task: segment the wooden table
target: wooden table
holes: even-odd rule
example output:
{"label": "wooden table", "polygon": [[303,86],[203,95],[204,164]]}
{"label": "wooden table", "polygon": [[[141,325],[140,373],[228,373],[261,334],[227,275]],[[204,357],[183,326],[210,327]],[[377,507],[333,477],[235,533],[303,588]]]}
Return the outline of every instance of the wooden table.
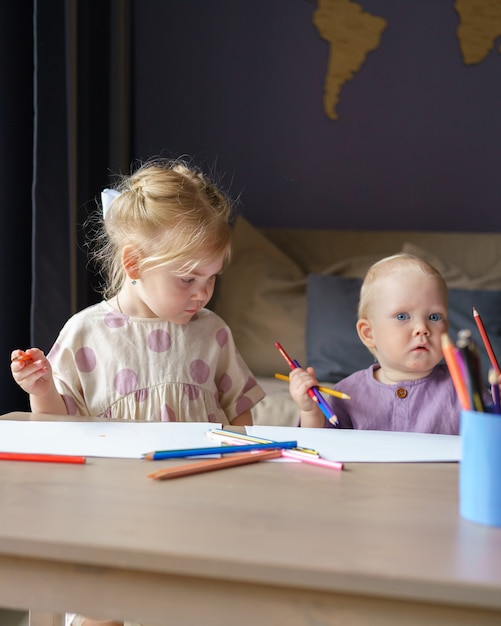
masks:
{"label": "wooden table", "polygon": [[[139,460],[89,459],[85,466],[78,466],[4,461],[0,465],[0,607],[30,609],[47,619],[50,613],[74,612],[112,618],[128,617],[145,623],[177,626],[336,625],[466,625],[501,624],[501,530],[463,521],[458,514],[458,464],[348,464],[343,473],[301,464],[268,462],[160,482],[145,478],[153,463]],[[26,414],[15,413],[3,418],[26,418]],[[155,470],[170,462],[155,462]]]}

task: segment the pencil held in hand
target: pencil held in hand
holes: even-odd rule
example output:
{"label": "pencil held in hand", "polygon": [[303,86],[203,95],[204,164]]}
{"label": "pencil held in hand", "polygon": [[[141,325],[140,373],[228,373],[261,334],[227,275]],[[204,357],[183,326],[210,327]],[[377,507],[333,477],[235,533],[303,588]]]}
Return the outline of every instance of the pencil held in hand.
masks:
{"label": "pencil held in hand", "polygon": [[27,362],[32,361],[32,357],[28,354],[24,352],[21,353],[21,354],[13,358],[12,361]]}
{"label": "pencil held in hand", "polygon": [[[326,387],[322,386],[318,386],[319,391],[338,398],[348,400],[352,398],[349,395],[343,392]],[[289,381],[289,377],[275,372],[275,378],[285,381]]]}
{"label": "pencil held in hand", "polygon": [[[328,421],[330,423],[334,425],[338,425],[338,418],[333,412],[328,404],[321,394],[318,386],[313,386],[306,391],[313,401],[317,403],[317,404]],[[288,364],[291,370],[301,367],[297,360],[290,358],[279,342],[275,342],[275,346]]]}

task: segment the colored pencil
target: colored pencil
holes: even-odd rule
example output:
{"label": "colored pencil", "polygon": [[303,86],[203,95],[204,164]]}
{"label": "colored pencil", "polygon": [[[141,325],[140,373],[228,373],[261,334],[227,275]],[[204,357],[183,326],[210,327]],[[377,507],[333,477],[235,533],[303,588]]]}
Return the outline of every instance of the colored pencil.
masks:
{"label": "colored pencil", "polygon": [[281,453],[283,458],[289,458],[297,460],[303,462],[307,464],[311,464],[331,469],[338,470],[344,470],[344,462],[332,461],[320,457],[310,456],[298,453],[294,450],[282,450]]}
{"label": "colored pencil", "polygon": [[[221,429],[212,429],[206,433],[208,437],[231,445],[243,445],[251,443],[274,443],[273,440],[256,437],[249,435]],[[299,446],[291,449],[300,454],[309,454],[315,456],[319,456],[317,451],[313,449]]]}
{"label": "colored pencil", "polygon": [[82,456],[63,455],[36,453],[3,452],[0,452],[0,460],[24,461],[33,462],[49,462],[56,463],[79,464],[83,464],[86,462],[86,458]]}
{"label": "colored pencil", "polygon": [[223,429],[211,429],[206,433],[209,438],[215,439],[220,441],[224,438],[230,440],[241,443],[273,443],[273,440],[257,437],[251,436],[247,434],[243,433],[239,433]]}
{"label": "colored pencil", "polygon": [[[348,400],[352,398],[347,394],[343,392],[336,390],[323,386],[317,386],[318,390],[323,393],[330,395],[338,398]],[[283,375],[275,372],[274,377],[283,381],[289,381],[289,376]]]}
{"label": "colored pencil", "polygon": [[471,404],[467,387],[459,364],[455,345],[453,343],[447,333],[443,333],[441,337],[442,349],[444,357],[462,408],[466,410],[471,409]]}
{"label": "colored pencil", "polygon": [[[315,386],[308,389],[307,391],[312,400],[317,403],[328,421],[334,425],[338,425],[338,419],[322,396],[317,386]],[[292,360],[282,347],[280,343],[276,342],[275,345],[288,364],[291,370],[301,367],[297,360]]]}
{"label": "colored pencil", "polygon": [[160,480],[185,476],[241,465],[248,464],[281,457],[281,450],[270,450],[237,454],[230,457],[226,457],[177,466],[156,471],[147,475],[147,477]]}
{"label": "colored pencil", "polygon": [[[313,464],[336,470],[342,470],[344,466],[343,462],[332,461],[321,458],[316,450],[309,448],[297,447],[290,449],[285,449],[281,451],[282,457]],[[270,440],[255,438],[251,436],[219,429],[212,429],[209,434],[223,441],[227,441],[239,445],[239,442],[244,443],[250,439],[263,442]]]}
{"label": "colored pencil", "polygon": [[464,365],[466,387],[468,392],[471,408],[479,412],[484,412],[483,395],[482,391],[484,387],[481,374],[481,364],[478,349],[471,337],[471,331],[468,329],[463,329],[458,332],[458,337],[456,343],[456,347],[460,354]]}
{"label": "colored pencil", "polygon": [[147,460],[161,460],[173,458],[184,458],[194,456],[201,456],[219,454],[224,455],[239,452],[249,452],[254,451],[297,447],[297,441],[279,441],[281,442],[264,443],[260,443],[238,446],[219,446],[158,451],[154,451],[144,454],[143,458]]}
{"label": "colored pencil", "polygon": [[489,370],[489,383],[491,388],[491,392],[493,400],[493,412],[496,414],[501,414],[501,397],[498,379],[498,375],[494,369]]}
{"label": "colored pencil", "polygon": [[489,338],[480,315],[477,309],[473,306],[473,316],[482,339],[485,348],[489,357],[492,366],[496,373],[498,377],[501,375],[501,370],[494,352]]}
{"label": "colored pencil", "polygon": [[14,361],[27,362],[32,361],[32,357],[28,354],[24,353],[22,354],[17,356],[12,359],[12,361]]}

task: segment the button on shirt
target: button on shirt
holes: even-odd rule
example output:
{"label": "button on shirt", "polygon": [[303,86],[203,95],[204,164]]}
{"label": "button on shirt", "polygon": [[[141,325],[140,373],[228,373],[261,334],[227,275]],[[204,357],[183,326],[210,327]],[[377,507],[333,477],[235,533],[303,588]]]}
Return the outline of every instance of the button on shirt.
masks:
{"label": "button on shirt", "polygon": [[[439,434],[459,434],[459,426],[460,404],[446,365],[441,363],[435,367],[431,374],[418,380],[401,381],[393,385],[381,383],[374,378],[374,370],[380,366],[376,364],[364,370],[358,371],[336,384],[335,388],[351,396],[350,401],[329,397],[329,403],[338,417],[340,428],[432,433]],[[326,427],[331,427],[326,421]]]}

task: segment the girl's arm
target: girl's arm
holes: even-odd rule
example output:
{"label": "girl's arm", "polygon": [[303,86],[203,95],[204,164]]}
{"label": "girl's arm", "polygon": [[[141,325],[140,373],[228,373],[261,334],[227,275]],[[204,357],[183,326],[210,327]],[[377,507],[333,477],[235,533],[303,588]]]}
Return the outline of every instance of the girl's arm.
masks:
{"label": "girl's arm", "polygon": [[231,424],[235,426],[252,426],[253,422],[252,415],[250,410],[248,410],[242,413],[231,421]]}
{"label": "girl's arm", "polygon": [[16,350],[11,353],[11,371],[15,382],[30,395],[30,404],[32,412],[59,415],[67,415],[66,406],[54,383],[51,365],[43,352],[36,348],[31,348],[25,351]]}

